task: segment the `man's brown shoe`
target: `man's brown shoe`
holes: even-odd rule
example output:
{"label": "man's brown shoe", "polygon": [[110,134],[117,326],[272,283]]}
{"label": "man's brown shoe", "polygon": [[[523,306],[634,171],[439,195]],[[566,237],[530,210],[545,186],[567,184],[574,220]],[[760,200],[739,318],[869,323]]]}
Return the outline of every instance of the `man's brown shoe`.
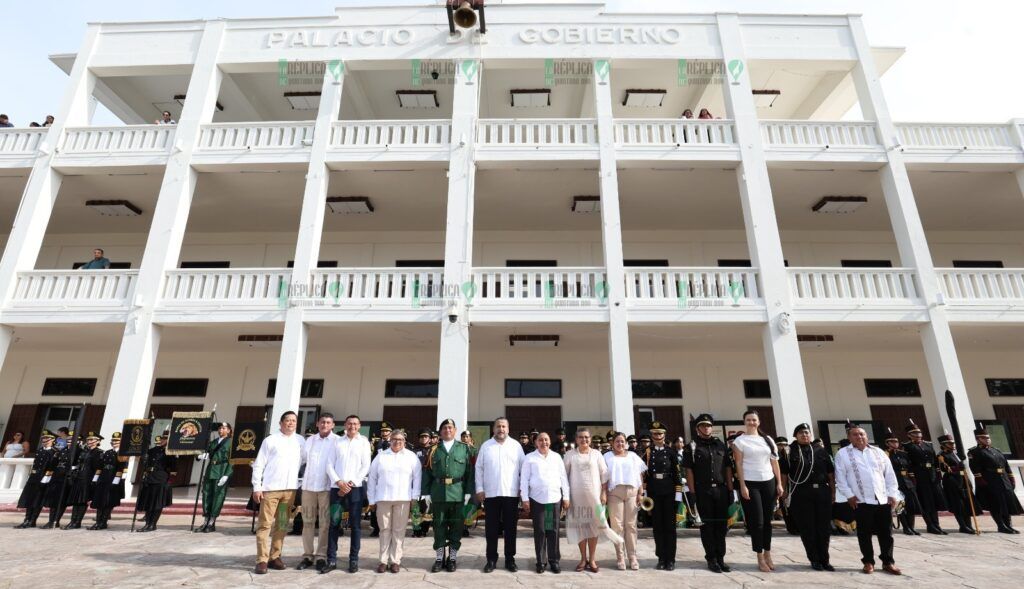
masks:
{"label": "man's brown shoe", "polygon": [[399,573],[400,571],[400,565],[396,563],[392,563],[390,566],[390,572],[393,573]]}
{"label": "man's brown shoe", "polygon": [[864,564],[862,571],[865,574],[870,574],[874,572],[874,565],[870,564]]}
{"label": "man's brown shoe", "polygon": [[267,565],[270,569],[279,570],[285,570],[286,566],[280,558],[276,558],[268,562]]}
{"label": "man's brown shoe", "polygon": [[387,570],[387,565],[384,563],[379,563],[377,567],[376,568],[376,572],[379,573],[385,573]]}
{"label": "man's brown shoe", "polygon": [[267,563],[261,562],[256,564],[254,571],[254,573],[260,575],[267,574],[268,570],[268,566]]}
{"label": "man's brown shoe", "polygon": [[901,570],[893,564],[887,564],[883,566],[883,570],[889,574],[898,576],[902,574]]}

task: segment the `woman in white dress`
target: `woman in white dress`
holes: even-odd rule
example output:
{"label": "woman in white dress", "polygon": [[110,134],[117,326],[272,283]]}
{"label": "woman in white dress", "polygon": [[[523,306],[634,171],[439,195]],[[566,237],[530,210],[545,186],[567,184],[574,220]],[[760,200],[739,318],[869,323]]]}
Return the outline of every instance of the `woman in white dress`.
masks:
{"label": "woman in white dress", "polygon": [[21,458],[26,456],[29,452],[29,443],[25,440],[23,432],[18,431],[13,434],[13,438],[5,445],[3,455],[4,458]]}
{"label": "woman in white dress", "polygon": [[603,457],[599,451],[591,447],[591,433],[586,428],[576,431],[576,448],[566,453],[564,460],[569,481],[571,506],[567,516],[566,529],[567,540],[579,546],[581,558],[576,568],[577,572],[587,571],[598,572],[599,568],[595,557],[598,540],[602,536],[617,545],[622,543],[622,538],[616,534],[607,525],[607,495],[608,469]]}

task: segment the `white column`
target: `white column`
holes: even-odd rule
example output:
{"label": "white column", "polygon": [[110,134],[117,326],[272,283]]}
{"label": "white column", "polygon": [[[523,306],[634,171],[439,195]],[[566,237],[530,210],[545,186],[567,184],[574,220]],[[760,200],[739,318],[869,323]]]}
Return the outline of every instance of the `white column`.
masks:
{"label": "white column", "polygon": [[[460,286],[472,279],[473,210],[476,167],[474,149],[482,74],[480,61],[476,60],[461,60],[456,62],[456,76],[454,90],[445,237],[444,297],[447,305],[441,320],[439,383],[436,423],[448,418],[454,419],[459,428],[465,428],[468,420],[470,330],[468,312]],[[452,324],[447,317],[454,312],[458,319]]]}
{"label": "white column", "polygon": [[[16,287],[18,273],[34,269],[46,232],[50,217],[62,183],[63,175],[50,167],[65,128],[71,126],[84,126],[90,123],[89,101],[96,83],[96,76],[88,67],[98,41],[101,25],[93,24],[88,27],[84,40],[76,57],[62,101],[55,115],[55,122],[48,130],[41,144],[24,190],[8,240],[0,262],[0,309],[6,307]],[[11,341],[11,337],[1,337],[0,342],[0,368],[2,368]]]}
{"label": "white column", "polygon": [[[188,96],[175,132],[174,147],[165,170],[136,283],[135,293],[112,378],[101,430],[107,434],[121,430],[124,419],[146,417],[146,410],[161,337],[161,326],[153,322],[154,309],[159,300],[166,271],[175,267],[179,256],[198,174],[190,164],[201,125],[212,120],[222,73],[216,64],[225,26],[225,21],[208,21],[202,37],[187,91]],[[124,480],[130,486],[130,476]]]}
{"label": "white column", "polygon": [[613,427],[617,431],[633,434],[636,426],[634,422],[628,320],[625,300],[624,263],[614,136],[614,118],[612,106],[610,60],[595,60],[593,84],[599,143],[599,181],[603,252],[607,284],[607,301],[609,313],[608,338]]}
{"label": "white column", "polygon": [[849,16],[851,34],[859,59],[853,75],[862,111],[866,119],[875,120],[887,154],[888,164],[880,170],[883,193],[901,260],[901,265],[914,269],[921,295],[928,307],[929,322],[921,330],[921,340],[943,429],[952,432],[952,424],[946,409],[945,391],[950,390],[953,395],[961,438],[967,446],[973,441],[974,420],[944,305],[940,301],[939,280],[932,261],[924,228],[920,218],[902,153],[893,147],[897,144],[896,128],[890,115],[860,16]]}
{"label": "white column", "polygon": [[735,124],[741,155],[741,164],[736,168],[747,239],[752,263],[759,273],[767,311],[767,324],[763,327],[762,338],[772,396],[772,403],[779,435],[788,435],[800,422],[812,423],[804,378],[801,357],[795,330],[787,321],[792,311],[792,300],[775,211],[758,118],[753,98],[741,32],[737,14],[718,14],[718,25],[726,72],[722,87],[727,106]]}
{"label": "white column", "polygon": [[311,273],[316,269],[319,256],[329,182],[329,171],[326,164],[327,150],[330,142],[331,128],[339,113],[344,77],[340,62],[337,67],[328,67],[323,81],[303,199],[301,215],[291,280],[291,286],[274,397],[272,420],[276,420],[286,411],[296,411],[300,404],[301,386],[304,370],[309,329],[304,320],[304,310],[301,303],[295,304],[290,297],[301,294],[313,296]]}

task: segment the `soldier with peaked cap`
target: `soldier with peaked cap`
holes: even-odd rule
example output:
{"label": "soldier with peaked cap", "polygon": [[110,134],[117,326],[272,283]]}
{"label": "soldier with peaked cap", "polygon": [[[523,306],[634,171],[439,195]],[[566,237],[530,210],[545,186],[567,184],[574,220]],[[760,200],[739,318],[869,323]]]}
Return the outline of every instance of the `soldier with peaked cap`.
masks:
{"label": "soldier with peaked cap", "polygon": [[1012,525],[1011,515],[1020,515],[1022,509],[1014,493],[1016,482],[1013,472],[1003,452],[991,445],[991,436],[980,422],[974,432],[978,445],[968,450],[968,465],[974,474],[979,500],[990,513],[1000,533],[1013,534],[1020,534]]}
{"label": "soldier with peaked cap", "polygon": [[36,521],[43,507],[45,497],[53,476],[53,470],[57,456],[57,450],[54,446],[55,437],[53,433],[48,430],[42,430],[40,445],[36,451],[31,470],[18,501],[18,508],[26,510],[25,520],[15,528],[21,529],[36,527]]}
{"label": "soldier with peaked cap", "polygon": [[942,485],[947,505],[954,516],[959,526],[959,532],[969,534],[976,534],[970,523],[971,514],[970,510],[965,466],[963,461],[957,453],[955,441],[952,435],[944,434],[938,438],[940,446],[940,452],[937,458],[940,472],[942,476]]}
{"label": "soldier with peaked cap", "polygon": [[674,570],[677,550],[677,539],[675,518],[682,491],[682,472],[680,467],[678,454],[666,442],[666,428],[660,421],[653,421],[648,428],[652,437],[653,444],[642,457],[647,465],[645,495],[651,497],[654,503],[651,516],[656,552],[658,559],[657,570]]}
{"label": "soldier with peaked cap", "polygon": [[113,508],[119,505],[124,496],[124,489],[123,478],[128,459],[118,456],[121,439],[121,432],[113,432],[110,439],[111,449],[102,452],[96,472],[91,495],[91,506],[95,511],[96,521],[88,530],[106,530]]}
{"label": "soldier with peaked cap", "polygon": [[54,458],[49,468],[51,478],[46,488],[43,505],[49,509],[48,520],[40,529],[52,529],[58,526],[59,519],[63,516],[67,505],[67,491],[65,487],[65,481],[71,470],[71,465],[70,461],[72,448],[70,444],[66,443],[63,448],[57,446]]}
{"label": "soldier with peaked cap", "polygon": [[430,570],[433,574],[443,569],[453,573],[457,567],[456,559],[461,545],[463,524],[463,505],[467,502],[474,487],[474,470],[469,447],[456,439],[456,425],[453,419],[449,418],[442,421],[440,428],[441,442],[431,449],[422,478],[422,499],[432,506],[433,513],[435,562]]}
{"label": "soldier with peaked cap", "polygon": [[[430,442],[431,430],[427,428],[419,430],[415,446],[412,450],[415,455],[419,458],[422,468],[426,468],[430,452],[432,447]],[[413,537],[424,537],[429,529],[431,521],[425,519],[421,519],[419,525],[413,525]],[[414,507],[421,515],[426,513],[427,509],[427,502],[419,498]]]}
{"label": "soldier with peaked cap", "polygon": [[165,507],[172,504],[171,480],[176,474],[176,458],[166,454],[166,446],[170,432],[166,429],[163,434],[156,437],[156,445],[148,449],[143,459],[142,466],[142,485],[138,496],[136,510],[145,512],[145,525],[138,532],[148,532],[156,530],[156,525]]}
{"label": "soldier with peaked cap", "polygon": [[903,450],[898,436],[893,432],[891,428],[887,428],[887,433],[885,441],[885,448],[897,480],[899,490],[904,496],[904,509],[897,517],[905,535],[920,535],[915,528],[916,515],[921,513],[920,504],[917,495],[915,479],[910,459],[907,453]]}
{"label": "soldier with peaked cap", "polygon": [[203,507],[204,523],[197,531],[201,533],[214,532],[216,520],[219,516],[229,487],[229,480],[234,471],[231,462],[232,428],[230,424],[226,422],[218,423],[218,438],[209,442],[206,449],[206,453],[196,458],[200,460],[210,460],[204,475],[202,499]]}
{"label": "soldier with peaked cap", "polygon": [[555,432],[555,438],[551,444],[551,450],[553,450],[564,457],[565,453],[571,449],[572,445],[567,439],[566,433],[564,428],[558,428]]}
{"label": "soldier with peaked cap", "polygon": [[100,464],[103,452],[98,447],[100,442],[103,438],[98,433],[90,431],[85,434],[85,447],[78,450],[71,473],[70,483],[68,487],[66,504],[72,507],[71,521],[62,529],[79,529],[86,513],[91,496],[93,483],[97,480],[100,473]]}
{"label": "soldier with peaked cap", "polygon": [[813,447],[811,427],[806,423],[802,423],[795,428],[793,435],[796,439],[785,454],[786,465],[780,465],[790,504],[790,512],[793,516],[809,561],[814,570],[835,571],[830,564],[829,548],[831,531],[832,507],[835,486],[833,461],[828,451]]}
{"label": "soldier with peaked cap", "polygon": [[937,455],[933,446],[930,441],[924,441],[921,430],[911,419],[905,428],[909,440],[902,447],[910,458],[911,466],[915,481],[918,499],[920,503],[922,517],[925,521],[927,533],[943,535],[947,533],[940,528],[938,511],[945,508],[945,503],[939,475]]}
{"label": "soldier with peaked cap", "polygon": [[701,519],[700,534],[708,569],[715,573],[728,572],[732,569],[724,561],[726,547],[725,540],[728,529],[728,509],[732,502],[733,474],[730,452],[725,442],[713,435],[713,417],[704,412],[693,421],[696,434],[683,451],[682,467],[685,471],[693,506]]}

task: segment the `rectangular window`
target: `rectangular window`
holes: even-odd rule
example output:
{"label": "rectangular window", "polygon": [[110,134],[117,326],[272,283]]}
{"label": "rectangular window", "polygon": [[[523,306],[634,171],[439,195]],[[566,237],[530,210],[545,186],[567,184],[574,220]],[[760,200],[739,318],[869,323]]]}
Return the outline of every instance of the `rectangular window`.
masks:
{"label": "rectangular window", "polygon": [[751,267],[751,259],[718,259],[718,267]]}
{"label": "rectangular window", "polygon": [[766,379],[759,379],[755,380],[743,380],[744,396],[748,399],[770,399],[771,397],[770,381]]}
{"label": "rectangular window", "polygon": [[624,259],[624,267],[668,267],[669,263],[667,259]]}
{"label": "rectangular window", "polygon": [[205,397],[209,379],[201,378],[157,378],[154,383],[153,394],[154,397]]}
{"label": "rectangular window", "polygon": [[682,388],[680,380],[632,380],[632,394],[634,399],[682,399]]}
{"label": "rectangular window", "polygon": [[561,388],[562,384],[561,380],[529,379],[505,379],[505,398],[561,398],[562,394]]}
{"label": "rectangular window", "polygon": [[180,269],[207,269],[230,268],[230,261],[183,261],[180,265]]}
{"label": "rectangular window", "polygon": [[[300,398],[322,398],[324,390],[324,379],[303,379],[301,385]],[[276,379],[269,379],[267,393],[267,397],[271,398],[275,395],[276,389]]]}
{"label": "rectangular window", "polygon": [[1003,268],[1004,266],[1003,262],[998,260],[953,260],[953,268]]}
{"label": "rectangular window", "polygon": [[438,379],[387,379],[385,386],[385,398],[438,398]]}
{"label": "rectangular window", "polygon": [[[131,262],[111,262],[109,268],[110,269],[131,269]],[[74,262],[73,265],[73,269],[78,269],[86,263],[82,262]]]}
{"label": "rectangular window", "polygon": [[435,260],[417,259],[411,260],[396,260],[395,266],[399,268],[444,268],[444,260],[442,259]]}
{"label": "rectangular window", "polygon": [[97,378],[47,378],[44,382],[42,396],[93,396],[97,382]]}
{"label": "rectangular window", "polygon": [[867,397],[920,397],[921,395],[917,379],[864,379]]}
{"label": "rectangular window", "polygon": [[987,378],[985,380],[989,396],[997,397],[1024,396],[1024,378]]}
{"label": "rectangular window", "polygon": [[520,259],[518,260],[512,259],[514,260],[506,260],[506,267],[557,267],[557,260],[524,260]]}
{"label": "rectangular window", "polygon": [[[317,268],[338,268],[338,262],[329,260],[319,260],[317,263]],[[286,263],[288,268],[294,268],[294,260],[290,260]]]}
{"label": "rectangular window", "polygon": [[886,268],[891,268],[892,264],[891,260],[875,260],[865,259],[861,260],[857,259],[845,259],[841,261],[841,266],[845,268],[877,268],[881,267]]}

